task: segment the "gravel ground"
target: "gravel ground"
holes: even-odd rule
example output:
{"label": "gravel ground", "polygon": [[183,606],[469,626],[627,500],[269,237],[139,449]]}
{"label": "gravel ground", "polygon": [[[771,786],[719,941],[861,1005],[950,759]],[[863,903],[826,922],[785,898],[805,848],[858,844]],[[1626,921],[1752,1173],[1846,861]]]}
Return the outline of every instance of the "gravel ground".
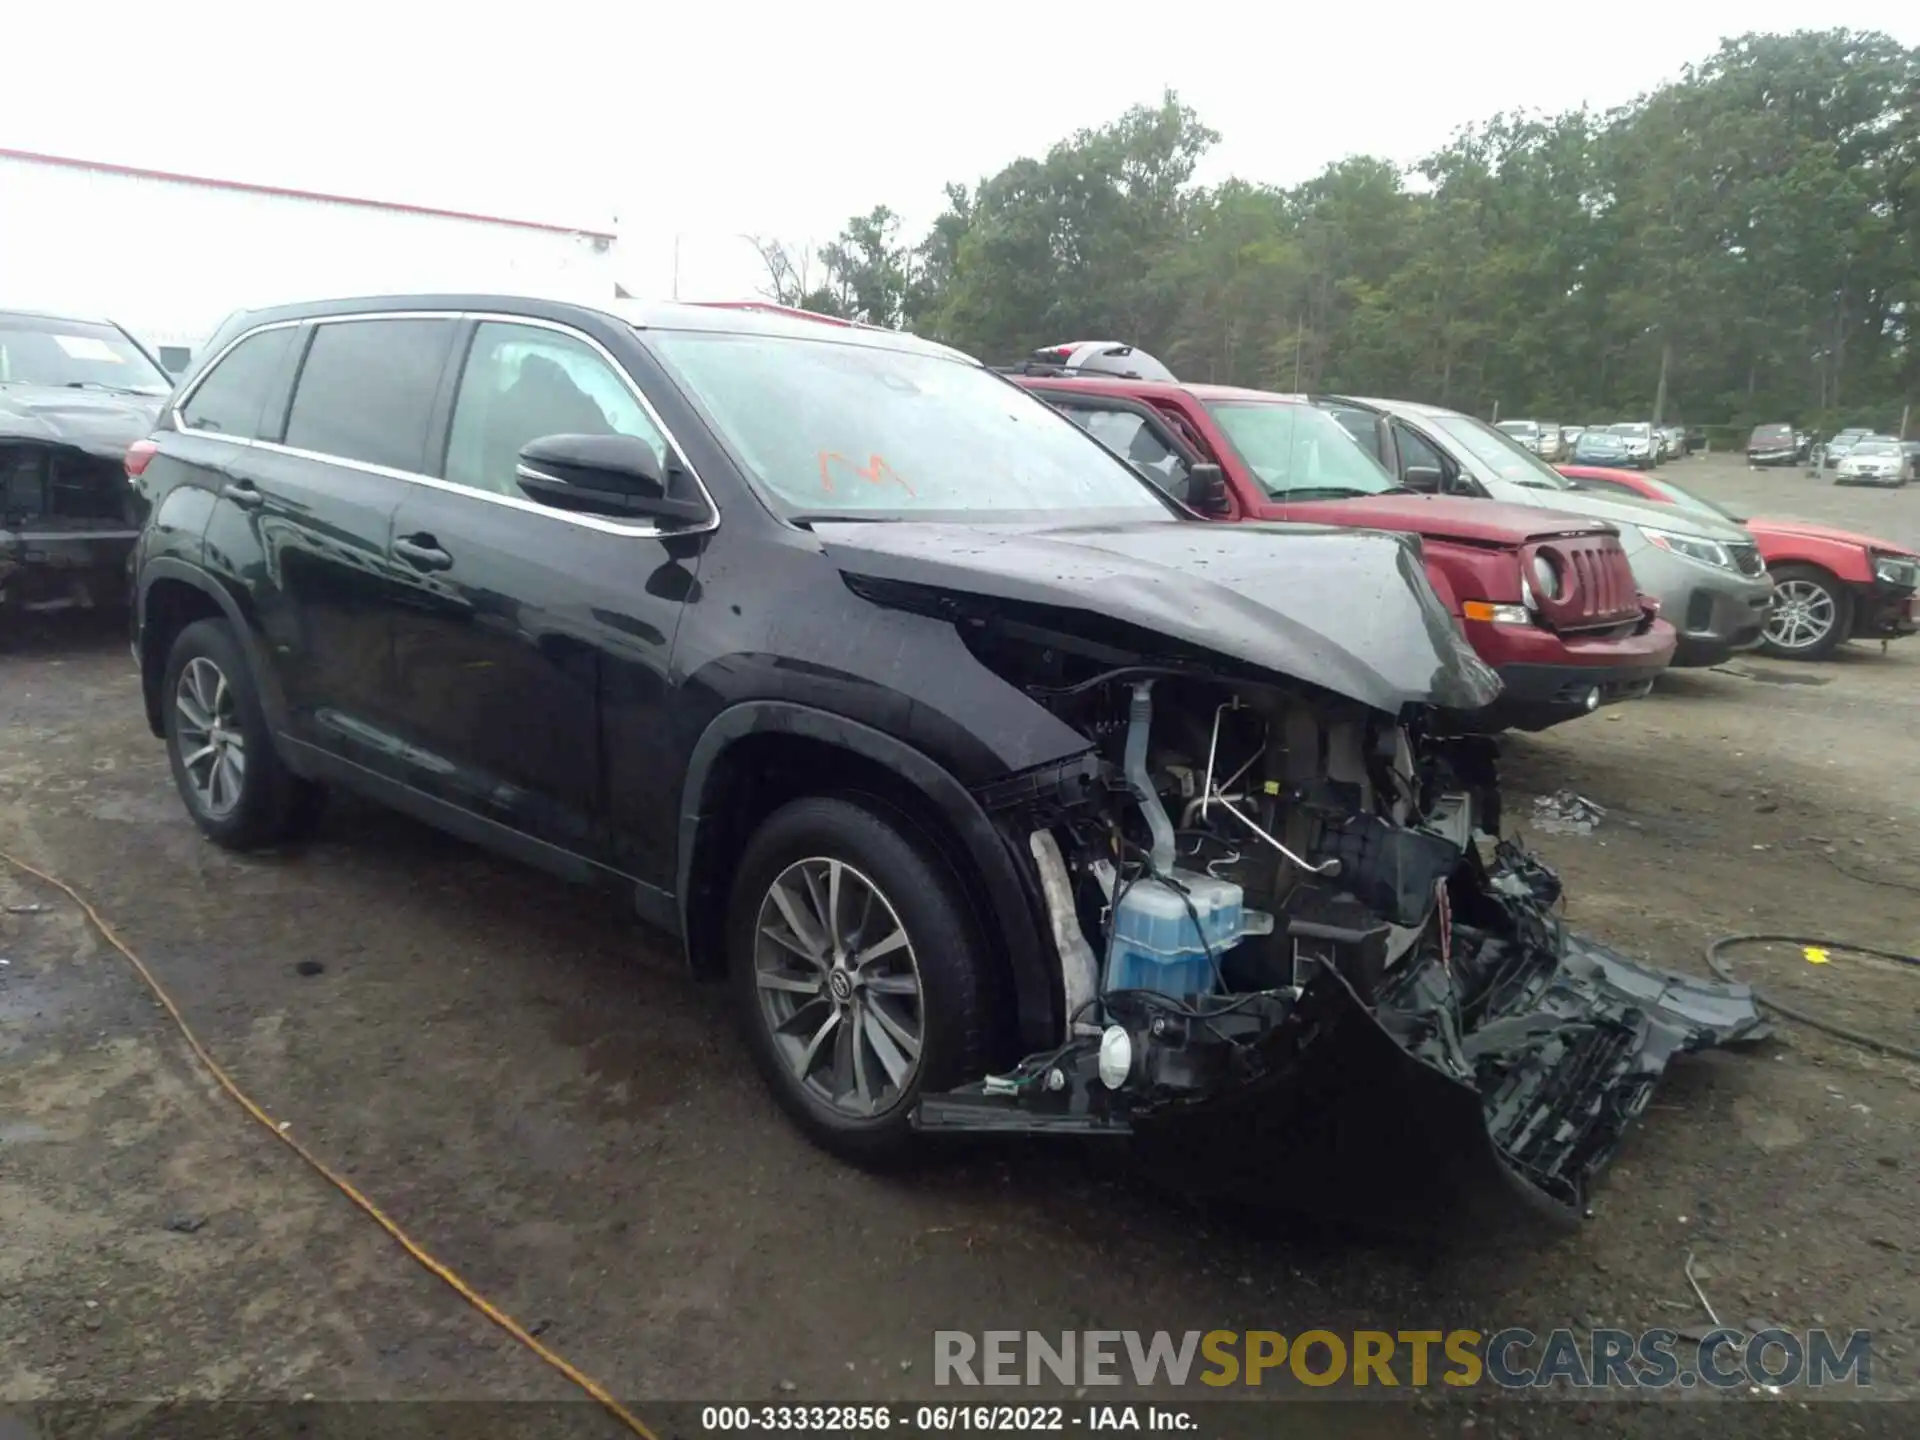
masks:
{"label": "gravel ground", "polygon": [[[296,855],[237,859],[201,841],[174,796],[160,745],[145,730],[123,634],[68,624],[22,636],[0,660],[0,846],[80,887],[157,972],[209,1046],[265,1108],[542,1339],[623,1396],[777,1402],[932,1398],[933,1330],[1680,1327],[1704,1320],[1681,1272],[1686,1254],[1725,1321],[1872,1329],[1877,1394],[1918,1394],[1920,1072],[1790,1024],[1758,1051],[1709,1055],[1675,1068],[1599,1189],[1591,1222],[1565,1239],[1441,1249],[1388,1244],[1196,1208],[1101,1153],[1039,1148],[981,1149],[908,1177],[878,1178],[840,1166],[797,1139],[750,1075],[716,992],[689,983],[669,950],[606,897],[579,892],[361,804],[336,805],[318,842]],[[161,1398],[568,1400],[572,1388],[430,1277],[215,1089],[132,973],[57,892],[0,868],[0,905],[46,907],[0,921],[0,1401]],[[1527,829],[1533,796],[1569,787],[1607,808],[1595,834],[1532,837],[1566,878],[1575,925],[1673,967],[1700,970],[1703,942],[1725,931],[1784,930],[1920,951],[1920,751],[1913,738],[1920,639],[1801,666],[1753,658],[1664,678],[1653,697],[1508,746],[1509,814]],[[1288,1414],[1319,1433],[1646,1434],[1725,1427],[1710,1405],[1449,1403],[1402,1392],[1400,1405],[1322,1405]],[[1854,492],[1708,457],[1670,464],[1664,473],[1749,513],[1799,513],[1920,543],[1920,491]],[[1741,953],[1736,965],[1760,984],[1913,1043],[1920,976],[1841,955],[1823,967],[1786,948]],[[1743,1408],[1741,1424],[1765,1434],[1914,1434],[1912,1405],[1820,1403]],[[614,1433],[595,1411],[575,1409],[537,1429]],[[1210,1427],[1245,1430],[1261,1413],[1245,1405]]]}

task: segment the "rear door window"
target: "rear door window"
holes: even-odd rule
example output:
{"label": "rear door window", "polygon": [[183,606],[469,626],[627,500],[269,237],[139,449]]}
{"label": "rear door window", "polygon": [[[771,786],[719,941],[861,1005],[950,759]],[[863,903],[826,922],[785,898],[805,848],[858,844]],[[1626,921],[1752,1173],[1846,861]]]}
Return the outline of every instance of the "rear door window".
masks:
{"label": "rear door window", "polygon": [[297,382],[286,427],[285,444],[294,448],[409,473],[425,473],[431,410],[457,326],[454,320],[408,318],[341,321],[317,324]]}
{"label": "rear door window", "polygon": [[179,409],[184,428],[249,440],[259,437],[263,410],[298,330],[293,326],[259,331],[243,339],[216,362]]}

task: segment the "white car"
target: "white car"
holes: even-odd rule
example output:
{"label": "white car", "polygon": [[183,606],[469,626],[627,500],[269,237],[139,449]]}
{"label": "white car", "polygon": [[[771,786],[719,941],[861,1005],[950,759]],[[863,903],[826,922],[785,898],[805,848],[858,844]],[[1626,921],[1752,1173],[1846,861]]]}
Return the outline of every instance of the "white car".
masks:
{"label": "white car", "polygon": [[1913,458],[1898,439],[1887,436],[1869,436],[1854,443],[1837,466],[1834,484],[1839,485],[1875,485],[1899,487],[1906,485],[1913,477]]}
{"label": "white car", "polygon": [[1628,457],[1627,464],[1635,468],[1652,468],[1662,458],[1657,447],[1657,438],[1652,426],[1645,422],[1624,422],[1608,426],[1610,432],[1621,437],[1626,444]]}
{"label": "white car", "polygon": [[1539,422],[1531,420],[1509,420],[1497,422],[1498,429],[1532,452],[1539,453],[1542,436],[1542,428]]}

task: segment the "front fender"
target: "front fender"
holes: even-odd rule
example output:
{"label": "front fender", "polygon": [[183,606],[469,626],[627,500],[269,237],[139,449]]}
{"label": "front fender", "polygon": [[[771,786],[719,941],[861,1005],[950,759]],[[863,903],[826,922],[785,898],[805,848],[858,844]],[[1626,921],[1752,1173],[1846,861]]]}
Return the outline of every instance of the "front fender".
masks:
{"label": "front fender", "polygon": [[1790,564],[1810,564],[1830,572],[1843,582],[1860,585],[1872,585],[1874,578],[1870,557],[1866,549],[1854,543],[1816,536],[1755,534],[1762,557],[1768,567]]}
{"label": "front fender", "polygon": [[1059,977],[1050,953],[1043,948],[1034,889],[1005,840],[971,793],[941,765],[893,736],[840,715],[787,701],[757,700],[736,703],[712,718],[693,748],[686,767],[678,826],[675,892],[681,931],[692,963],[702,941],[692,909],[695,868],[704,833],[719,822],[707,807],[714,770],[730,746],[753,734],[780,733],[841,748],[880,766],[912,788],[945,822],[975,868],[992,905],[982,919],[1008,964],[1022,1043],[1032,1049],[1051,1042],[1059,1035]]}

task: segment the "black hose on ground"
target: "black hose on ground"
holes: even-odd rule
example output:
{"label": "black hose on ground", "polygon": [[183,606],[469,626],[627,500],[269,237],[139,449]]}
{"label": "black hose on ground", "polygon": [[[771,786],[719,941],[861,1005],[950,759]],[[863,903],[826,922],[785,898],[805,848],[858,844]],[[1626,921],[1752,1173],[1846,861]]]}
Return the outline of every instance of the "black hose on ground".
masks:
{"label": "black hose on ground", "polygon": [[[1920,966],[1920,956],[1890,951],[1817,937],[1764,933],[1740,933],[1720,937],[1707,944],[1705,957],[1708,967],[1718,978],[1729,983],[1739,983],[1722,957],[1723,951],[1736,945],[1768,943],[1780,943],[1850,952],[1911,966]],[[1897,1058],[1920,1063],[1920,1050],[1847,1028],[1825,1019],[1789,1006],[1761,993],[1756,989],[1753,994],[1758,1003],[1789,1019],[1825,1033]]]}

